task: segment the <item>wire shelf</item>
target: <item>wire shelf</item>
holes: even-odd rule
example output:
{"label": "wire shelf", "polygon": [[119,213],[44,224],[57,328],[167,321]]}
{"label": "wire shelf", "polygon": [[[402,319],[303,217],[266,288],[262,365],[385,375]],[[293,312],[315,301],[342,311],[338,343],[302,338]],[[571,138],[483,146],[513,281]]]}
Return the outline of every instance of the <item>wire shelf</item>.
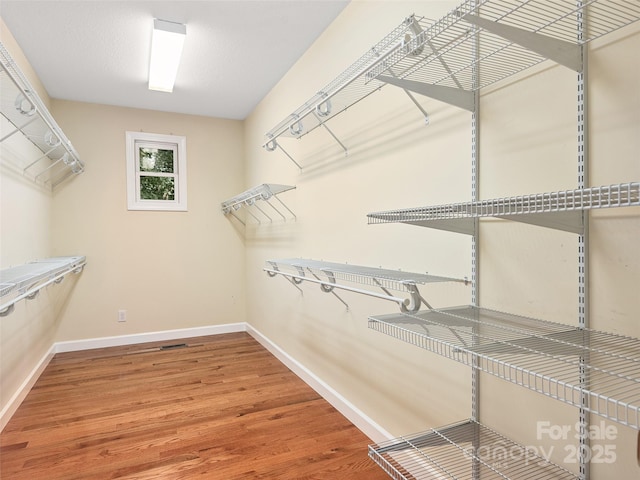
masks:
{"label": "wire shelf", "polygon": [[[582,2],[569,2],[562,0],[530,0],[515,2],[508,0],[468,0],[435,23],[423,26],[423,33],[410,40],[404,48],[398,47],[370,69],[365,76],[373,81],[393,70],[394,78],[467,91],[478,90],[526,69],[549,58],[579,72],[582,68],[579,46],[634,22],[640,19],[640,3],[624,0],[586,0]],[[422,56],[406,55],[423,48]]]}
{"label": "wire shelf", "polygon": [[524,317],[471,306],[451,308],[393,315],[369,317],[369,328],[380,332],[470,366],[476,362],[477,368],[482,371],[609,419],[640,430],[640,340],[633,338]]}
{"label": "wire shelf", "polygon": [[285,220],[288,218],[276,207],[268,200],[274,199],[295,219],[295,214],[276,195],[297,188],[294,186],[275,184],[261,184],[231,198],[221,203],[222,212],[226,215],[231,214],[242,223],[246,223],[234,213],[242,208],[246,208],[250,216],[254,218],[260,224],[262,219],[251,212],[250,208],[253,207],[264,217],[271,221],[274,219],[264,210],[257,205],[255,202],[262,201],[269,205],[272,211],[274,211]]}
{"label": "wire shelf", "polygon": [[399,480],[443,479],[461,479],[480,478],[484,479],[559,480],[577,480],[579,477],[563,468],[548,461],[532,450],[518,444],[482,424],[470,420],[399,438],[369,446],[369,456],[392,478]]}
{"label": "wire shelf", "polygon": [[302,137],[327,121],[382,87],[385,83],[376,81],[368,81],[363,74],[383,57],[399,45],[405,44],[407,36],[415,35],[416,29],[421,24],[428,23],[427,19],[410,16],[337,77],[291,114],[266,133],[267,141],[264,146],[266,147],[280,136],[298,138]]}
{"label": "wire shelf", "polygon": [[583,231],[582,214],[583,210],[636,206],[640,206],[640,183],[630,183],[580,189],[468,202],[371,213],[367,215],[369,224],[390,223],[405,223],[414,225],[438,228],[446,228],[446,221],[462,222],[459,229],[463,233],[473,234],[473,220],[480,217],[491,217],[506,218],[579,233]]}
{"label": "wire shelf", "polygon": [[[0,142],[4,148],[3,161],[11,155],[11,164],[26,177],[51,189],[70,177],[84,172],[84,165],[71,143],[51,115],[35,91],[2,44],[0,44],[0,110],[2,116],[0,124]],[[30,154],[26,153],[25,145],[35,147],[38,153]]]}
{"label": "wire shelf", "polygon": [[86,258],[82,256],[72,256],[68,257],[55,257],[36,261],[31,263],[0,270],[0,300],[4,303],[0,304],[0,316],[7,316],[13,309],[15,303],[25,298],[33,298],[40,289],[53,282],[58,281],[65,275],[71,272],[80,272],[86,263]]}
{"label": "wire shelf", "polygon": [[362,285],[378,287],[382,286],[389,289],[400,291],[405,291],[407,284],[420,284],[425,285],[430,283],[445,282],[462,282],[466,284],[466,280],[450,277],[446,277],[417,273],[363,266],[344,264],[296,258],[286,259],[270,260],[266,263],[272,266],[283,267],[299,274],[301,270],[315,273],[322,278],[328,278],[327,273],[336,279]]}
{"label": "wire shelf", "polygon": [[[303,259],[268,260],[264,271],[271,277],[281,275],[302,292],[298,285],[305,281],[319,284],[323,292],[332,294],[349,309],[348,305],[333,289],[345,290],[395,302],[400,307],[401,311],[417,312],[423,303],[429,307],[431,306],[420,293],[416,284],[423,284],[446,282],[461,282],[467,285],[467,280],[394,270]],[[384,292],[380,293],[371,290],[358,288],[348,285],[343,285],[337,282],[341,281],[379,288]],[[389,290],[403,291],[410,298],[404,298],[393,295]]]}

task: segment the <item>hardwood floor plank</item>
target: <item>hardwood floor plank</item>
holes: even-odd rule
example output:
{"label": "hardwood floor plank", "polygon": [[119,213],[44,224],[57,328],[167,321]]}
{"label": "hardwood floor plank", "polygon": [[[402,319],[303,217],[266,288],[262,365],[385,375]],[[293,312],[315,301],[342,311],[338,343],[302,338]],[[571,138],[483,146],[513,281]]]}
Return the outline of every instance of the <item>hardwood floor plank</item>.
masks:
{"label": "hardwood floor plank", "polygon": [[[54,357],[0,436],[0,475],[1,479],[30,480],[122,479],[131,480],[167,479],[174,480],[197,478],[220,480],[251,479],[288,479],[375,480],[389,478],[366,456],[369,439],[245,332],[223,335],[59,354]],[[162,345],[182,343],[187,346],[162,350]]]}

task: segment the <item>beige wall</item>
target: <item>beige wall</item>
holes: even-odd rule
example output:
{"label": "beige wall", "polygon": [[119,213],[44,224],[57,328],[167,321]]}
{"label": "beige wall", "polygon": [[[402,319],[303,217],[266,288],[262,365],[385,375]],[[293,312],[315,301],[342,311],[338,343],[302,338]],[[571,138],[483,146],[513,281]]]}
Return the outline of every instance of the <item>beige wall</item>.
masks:
{"label": "beige wall", "polygon": [[[12,138],[0,145],[0,270],[50,256],[51,244],[50,229],[51,225],[52,197],[50,193],[25,179],[13,168],[15,157],[35,158],[28,142],[22,143]],[[49,350],[53,343],[61,306],[60,302],[71,282],[45,289],[35,300],[19,302],[12,314],[0,318],[0,412],[4,409],[12,397]],[[0,40],[39,94],[45,104],[50,102],[48,96],[12,35],[0,18]]]}
{"label": "beige wall", "polygon": [[[75,181],[67,184],[56,194],[53,209],[53,254],[80,253],[86,255],[88,264],[69,302],[56,339],[62,341],[177,329],[245,321],[244,266],[244,240],[220,211],[220,202],[243,190],[243,122],[54,100],[53,113],[87,164],[86,172]],[[128,211],[126,195],[125,130],[187,136],[188,212],[160,212]],[[117,323],[117,313],[119,309],[127,310],[127,322]]]}
{"label": "beige wall", "polygon": [[[387,86],[331,121],[329,126],[350,150],[346,157],[327,133],[318,129],[300,140],[281,139],[281,143],[304,168],[301,172],[279,151],[269,153],[261,149],[264,133],[319,90],[411,13],[438,19],[452,2],[352,2],[246,121],[247,184],[269,180],[298,186],[288,197],[298,222],[247,230],[247,283],[254,297],[247,305],[250,322],[393,434],[404,434],[466,418],[470,415],[469,369],[367,329],[367,315],[397,311],[382,301],[347,293],[342,294],[350,310],[312,284],[303,284],[303,295],[281,278],[268,278],[261,270],[266,259],[295,256],[456,276],[470,276],[470,241],[455,234],[402,225],[365,225],[368,211],[465,201],[470,198],[470,114],[429,99],[419,99],[431,115],[431,125],[425,128],[418,111],[401,91]],[[482,93],[479,186],[482,199],[577,188],[576,74],[548,62]],[[488,220],[481,223],[480,249],[480,306],[576,325],[578,292],[577,235],[506,221]],[[638,56],[640,29],[633,26],[590,46],[590,185],[637,181],[640,177],[640,107],[637,86],[640,79]],[[640,213],[637,209],[600,211],[591,215],[591,283],[592,327],[640,338],[638,283],[640,276],[640,253],[637,247]],[[558,463],[570,455],[573,441],[554,443],[536,434],[537,421],[574,426],[579,417],[576,409],[491,377],[481,377],[481,420],[524,444],[547,449]],[[633,451],[636,431],[616,424],[616,463],[593,465],[594,478],[636,478],[639,472]],[[469,302],[468,294],[451,288],[421,290],[432,303]],[[564,466],[577,472],[577,465],[568,461]]]}

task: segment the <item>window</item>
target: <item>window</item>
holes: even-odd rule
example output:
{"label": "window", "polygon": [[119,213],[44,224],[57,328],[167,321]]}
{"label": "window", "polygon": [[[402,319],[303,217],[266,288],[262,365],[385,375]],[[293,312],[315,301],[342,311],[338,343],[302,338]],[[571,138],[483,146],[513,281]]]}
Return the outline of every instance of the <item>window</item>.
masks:
{"label": "window", "polygon": [[126,132],[127,186],[128,210],[162,210],[187,211],[186,137],[180,136],[156,134],[140,132]]}

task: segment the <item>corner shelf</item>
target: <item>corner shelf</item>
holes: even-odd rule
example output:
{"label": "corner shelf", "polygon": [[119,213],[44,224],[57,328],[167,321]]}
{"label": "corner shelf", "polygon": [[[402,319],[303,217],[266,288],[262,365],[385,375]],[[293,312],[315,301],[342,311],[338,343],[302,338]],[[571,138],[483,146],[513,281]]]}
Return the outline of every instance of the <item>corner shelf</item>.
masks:
{"label": "corner shelf", "polygon": [[68,257],[55,257],[41,260],[19,266],[0,270],[0,302],[0,317],[10,314],[14,309],[17,302],[23,299],[33,299],[41,289],[52,283],[59,283],[67,273],[80,273],[86,263],[86,258],[82,256],[72,256]]}
{"label": "corner shelf", "polygon": [[472,420],[462,422],[399,438],[369,446],[369,456],[392,478],[397,480],[456,479],[469,478],[541,480],[578,480],[578,476],[559,466],[549,462],[532,451],[514,442],[485,426]]}
{"label": "corner shelf", "polygon": [[234,213],[244,207],[249,215],[253,217],[259,225],[261,222],[260,218],[251,212],[251,206],[256,209],[265,217],[270,221],[274,220],[267,213],[256,204],[257,201],[264,201],[274,211],[286,221],[287,217],[271,203],[268,201],[273,198],[278,201],[283,208],[295,219],[295,214],[276,195],[296,188],[295,186],[272,184],[262,184],[246,191],[222,202],[221,207],[224,214],[226,215],[230,214],[244,225],[247,223]]}
{"label": "corner shelf", "polygon": [[[84,165],[71,143],[51,115],[35,91],[2,44],[0,44],[0,119],[0,142],[3,148],[3,161],[6,161],[23,175],[36,183],[52,189],[70,177],[84,172]],[[31,155],[24,152],[35,147],[38,153]]]}
{"label": "corner shelf", "polygon": [[635,206],[640,206],[640,182],[629,183],[580,189],[468,202],[371,213],[367,215],[369,224],[392,223],[403,223],[451,231],[473,235],[476,219],[483,217],[501,218],[582,234],[584,230],[583,210]]}
{"label": "corner shelf", "polygon": [[[407,18],[335,79],[315,94],[306,102],[265,134],[267,140],[262,146],[269,151],[273,151],[279,147],[293,163],[302,168],[282,147],[277,141],[279,137],[300,138],[322,125],[335,140],[347,153],[347,149],[327,126],[326,122],[384,86],[383,82],[372,80],[366,76],[366,72],[392,52],[399,48],[403,49],[411,37],[421,34],[424,26],[433,22],[422,17],[418,18],[413,15]],[[408,91],[407,93],[413,102],[427,118],[427,114]],[[418,55],[418,51],[412,53]]]}
{"label": "corner shelf", "polygon": [[369,318],[369,328],[391,336],[521,386],[635,429],[640,429],[640,339],[622,336],[509,314],[471,306],[463,306],[404,314],[373,316]]}
{"label": "corner shelf", "polygon": [[[417,285],[444,282],[458,282],[467,284],[466,279],[461,279],[370,267],[294,258],[290,259],[269,260],[264,270],[270,276],[282,275],[300,290],[298,285],[304,281],[320,284],[322,291],[333,294],[348,308],[347,304],[334,292],[334,288],[355,292],[394,302],[398,304],[402,311],[417,311],[423,303],[428,304],[419,291]],[[336,283],[338,280],[383,289],[383,294]],[[406,299],[391,295],[389,289],[408,293],[410,298]]]}

